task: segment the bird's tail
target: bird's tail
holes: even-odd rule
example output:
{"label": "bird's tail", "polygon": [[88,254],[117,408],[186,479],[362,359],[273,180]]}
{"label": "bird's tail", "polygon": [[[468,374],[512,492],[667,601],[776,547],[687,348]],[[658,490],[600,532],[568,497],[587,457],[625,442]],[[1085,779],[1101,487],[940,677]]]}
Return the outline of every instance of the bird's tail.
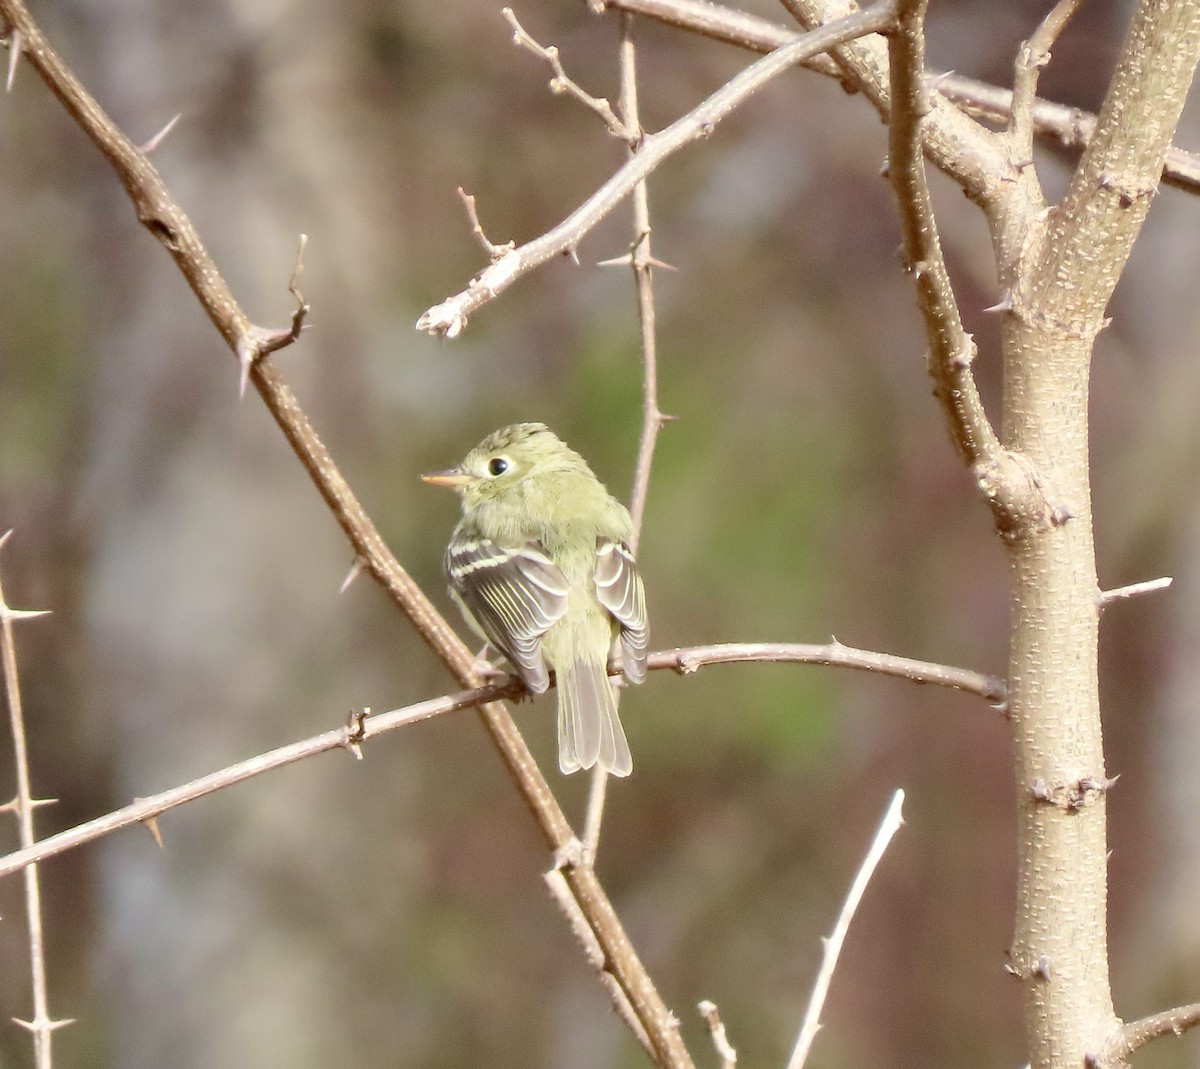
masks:
{"label": "bird's tail", "polygon": [[561,771],[565,774],[597,765],[616,776],[627,776],[632,770],[631,753],[619,718],[612,686],[607,676],[605,664],[573,657],[567,666],[557,669],[559,758]]}

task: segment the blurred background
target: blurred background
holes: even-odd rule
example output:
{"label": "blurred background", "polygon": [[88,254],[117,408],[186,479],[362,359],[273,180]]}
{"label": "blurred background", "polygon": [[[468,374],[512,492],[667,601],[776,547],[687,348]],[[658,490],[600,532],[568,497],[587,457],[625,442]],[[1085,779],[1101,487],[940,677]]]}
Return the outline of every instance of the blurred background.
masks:
{"label": "blurred background", "polygon": [[[479,0],[68,1],[33,11],[90,90],[137,142],[184,114],[154,158],[252,318],[283,325],[298,233],[311,236],[303,282],[313,328],[276,360],[400,560],[444,608],[440,559],[458,504],[416,476],[455,461],[489,429],[522,418],[548,421],[622,497],[630,486],[640,418],[640,356],[629,273],[594,265],[628,249],[627,206],[582,244],[579,265],[555,261],[515,285],[451,343],[416,334],[412,323],[484,264],[454,189],[466,186],[493,241],[528,240],[561,220],[621,162],[624,151],[589,112],[547,91],[545,65],[512,45],[498,5]],[[0,105],[0,529],[16,528],[0,562],[9,603],[54,611],[17,634],[37,793],[61,800],[37,815],[42,836],[282,743],[342,724],[351,707],[393,708],[450,690],[452,683],[369,579],[337,593],[353,555],[253,392],[238,403],[236,366],[163,250],[138,226],[119,183],[27,66]],[[1005,668],[1005,561],[986,510],[952,451],[924,370],[922,330],[899,261],[892,197],[880,175],[886,132],[866,102],[800,70],[781,78],[651,180],[654,252],[679,270],[657,273],[662,409],[680,418],[659,439],[641,553],[657,648],[729,640],[840,641],[992,672]],[[165,815],[163,850],[136,828],[44,864],[52,1013],[79,1021],[54,1038],[58,1067],[621,1066],[644,1065],[541,884],[550,858],[474,715],[464,712],[395,733],[367,747],[364,762],[327,754]],[[1013,907],[1014,833],[1008,725],[979,699],[826,667],[740,666],[653,677],[623,702],[637,773],[612,787],[597,869],[701,1066],[714,1059],[694,1004],[715,999],[745,1065],[782,1065],[839,903],[894,787],[907,788],[906,826],[882,865],[849,938],[810,1065],[1020,1065],[1018,988],[1002,969]],[[1196,484],[1200,249],[1197,199],[1167,188],[1155,204],[1096,350],[1093,403],[1097,544],[1103,586],[1173,574],[1171,591],[1110,608],[1102,626],[1102,681],[1111,796],[1111,942],[1117,1011],[1128,1018],[1200,996],[1200,657],[1200,497]],[[731,47],[638,22],[643,122],[654,130],[686,111],[750,60]],[[1012,55],[1049,4],[935,3],[929,62],[1009,85]],[[996,285],[981,215],[938,177],[939,218],[988,404],[997,403]],[[523,0],[516,14],[586,88],[615,99],[617,19],[562,0]],[[1092,0],[1057,45],[1043,94],[1087,109],[1098,106],[1130,5]],[[31,1014],[20,880],[0,882],[0,1018]],[[553,701],[542,699],[514,713],[576,822],[587,785],[554,772]],[[1196,1038],[1154,1044],[1138,1064],[1195,1065]],[[27,1033],[0,1025],[0,1065],[31,1065]],[[1050,147],[1037,162],[1053,193],[1071,160]],[[1177,141],[1200,148],[1200,111],[1192,103]]]}

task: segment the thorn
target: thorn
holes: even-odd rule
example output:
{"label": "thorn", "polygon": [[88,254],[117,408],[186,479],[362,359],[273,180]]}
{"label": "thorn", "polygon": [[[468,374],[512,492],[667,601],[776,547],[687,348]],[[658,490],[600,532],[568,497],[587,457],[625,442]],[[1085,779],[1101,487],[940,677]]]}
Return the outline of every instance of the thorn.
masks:
{"label": "thorn", "polygon": [[33,1033],[38,1034],[45,1032],[52,1032],[77,1022],[74,1019],[64,1019],[58,1020],[44,1019],[32,1021],[27,1021],[13,1016],[13,1022]]}
{"label": "thorn", "polygon": [[351,568],[345,578],[340,585],[339,592],[343,594],[364,571],[366,567],[366,561],[360,556],[356,556]]}
{"label": "thorn", "polygon": [[563,254],[569,257],[574,265],[579,266],[580,262],[576,245],[572,245],[564,249]]}
{"label": "thorn", "polygon": [[236,353],[240,369],[239,386],[239,399],[244,399],[251,371],[260,354],[259,345],[248,331],[239,340],[236,347]]}
{"label": "thorn", "polygon": [[30,619],[43,616],[51,615],[51,610],[18,610],[9,608],[6,604],[0,603],[0,620],[14,620]]}
{"label": "thorn", "polygon": [[15,80],[17,67],[23,51],[23,35],[19,29],[13,28],[7,42],[9,53],[6,81],[6,93],[11,93]]}
{"label": "thorn", "polygon": [[596,267],[630,266],[634,265],[632,253],[628,253],[621,256],[597,262]]}
{"label": "thorn", "polygon": [[982,312],[988,314],[996,314],[1007,313],[1013,309],[1013,301],[1011,291],[1005,290],[1000,299],[993,305],[983,308]]}
{"label": "thorn", "polygon": [[1053,793],[1042,778],[1037,778],[1032,781],[1029,787],[1031,795],[1035,801],[1040,802],[1048,803],[1053,801]]}
{"label": "thorn", "polygon": [[943,72],[927,77],[926,82],[928,89],[935,91],[940,90],[943,84],[955,74],[955,71],[953,69]]}
{"label": "thorn", "polygon": [[1050,959],[1045,955],[1039,955],[1035,960],[1031,969],[1031,976],[1048,982],[1051,978]]}
{"label": "thorn", "polygon": [[144,154],[148,156],[154,152],[171,132],[182,117],[182,112],[175,114],[164,126],[159,132],[154,135],[140,146],[140,151]]}
{"label": "thorn", "polygon": [[157,819],[154,815],[141,822],[147,828],[159,849],[163,849],[164,845],[163,840]]}
{"label": "thorn", "polygon": [[1069,506],[1063,505],[1055,507],[1051,512],[1049,517],[1051,525],[1055,527],[1060,527],[1066,524],[1070,519],[1074,518],[1074,514]]}
{"label": "thorn", "polygon": [[1171,585],[1174,580],[1169,575],[1155,579],[1144,581],[1102,592],[1098,596],[1097,601],[1099,608],[1104,608],[1113,601],[1128,599],[1143,594],[1165,589]]}

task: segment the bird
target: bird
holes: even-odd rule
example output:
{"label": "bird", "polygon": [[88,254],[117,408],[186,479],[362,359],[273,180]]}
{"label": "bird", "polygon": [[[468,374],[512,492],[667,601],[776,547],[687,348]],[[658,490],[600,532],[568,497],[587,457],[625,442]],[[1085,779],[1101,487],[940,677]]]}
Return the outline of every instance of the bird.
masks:
{"label": "bird", "polygon": [[609,654],[618,645],[622,674],[632,684],[644,682],[647,664],[648,630],[644,585],[629,545],[634,530],[627,508],[607,491],[582,456],[561,441],[543,422],[523,422],[504,427],[486,436],[456,467],[420,476],[425,483],[452,488],[461,496],[463,515],[451,536],[443,561],[450,594],[470,627],[509,661],[531,694],[545,693],[554,671],[558,697],[559,768],[565,774],[597,766],[618,777],[632,772],[632,758],[608,675]]}

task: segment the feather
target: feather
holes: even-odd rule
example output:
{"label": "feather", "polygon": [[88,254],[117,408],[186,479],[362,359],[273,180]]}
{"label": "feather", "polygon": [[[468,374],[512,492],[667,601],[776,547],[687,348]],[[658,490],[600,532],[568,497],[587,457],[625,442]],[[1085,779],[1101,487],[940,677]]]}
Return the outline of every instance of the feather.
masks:
{"label": "feather", "polygon": [[534,541],[518,547],[503,547],[487,538],[467,536],[453,539],[446,553],[445,568],[452,589],[486,639],[510,660],[532,693],[543,693],[549,686],[549,677],[541,649],[541,636],[566,614],[568,585],[560,570]]}
{"label": "feather", "polygon": [[644,587],[633,556],[626,544],[599,537],[597,541],[596,561],[593,575],[597,599],[619,624],[624,675],[632,683],[641,683],[645,680],[648,642],[648,629]]}

